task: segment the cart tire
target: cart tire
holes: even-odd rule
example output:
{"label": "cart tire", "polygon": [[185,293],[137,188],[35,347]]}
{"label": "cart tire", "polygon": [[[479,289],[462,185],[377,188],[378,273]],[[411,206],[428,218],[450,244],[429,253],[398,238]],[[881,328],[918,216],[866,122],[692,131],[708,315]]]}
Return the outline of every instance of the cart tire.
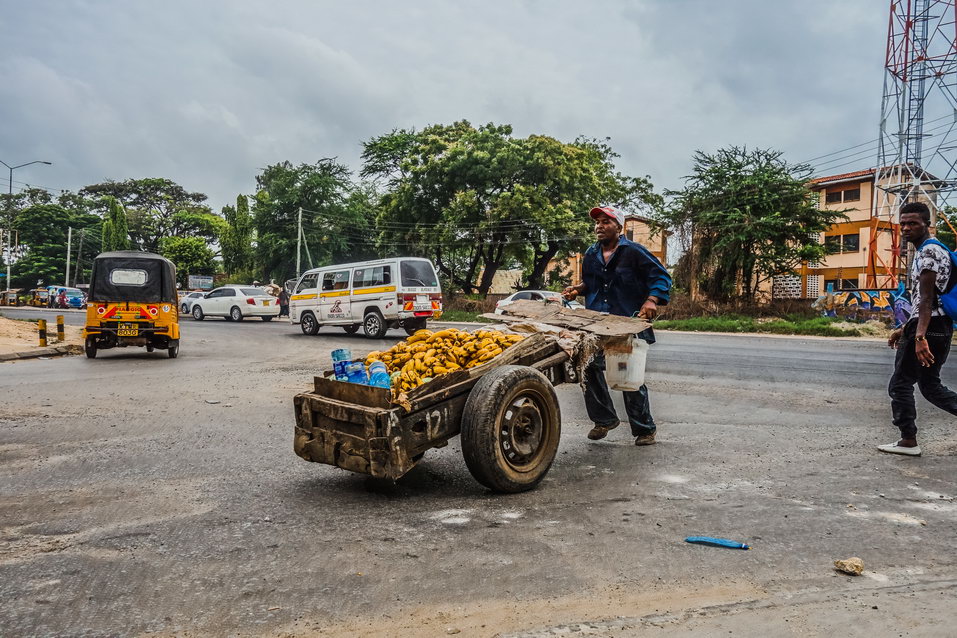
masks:
{"label": "cart tire", "polygon": [[300,319],[300,323],[301,331],[306,335],[315,335],[318,333],[320,326],[315,316],[312,312],[307,311],[303,313]]}
{"label": "cart tire", "polygon": [[201,307],[194,305],[192,308],[192,314],[193,318],[197,321],[203,321],[205,316],[203,311]]}
{"label": "cart tire", "polygon": [[381,313],[377,310],[372,310],[364,315],[363,328],[365,336],[374,339],[381,339],[387,334],[388,327]]}
{"label": "cart tire", "polygon": [[85,353],[87,357],[92,359],[97,357],[97,348],[95,338],[91,337],[87,337],[85,341]]}
{"label": "cart tire", "polygon": [[343,329],[347,334],[354,334],[358,331],[361,326],[360,324],[349,324],[351,325],[344,326]]}
{"label": "cart tire", "polygon": [[468,469],[478,482],[495,492],[512,493],[533,489],[546,475],[556,455],[560,437],[561,416],[558,400],[552,385],[541,372],[526,366],[505,365],[490,371],[477,382],[471,391],[464,408],[461,424],[462,450]]}

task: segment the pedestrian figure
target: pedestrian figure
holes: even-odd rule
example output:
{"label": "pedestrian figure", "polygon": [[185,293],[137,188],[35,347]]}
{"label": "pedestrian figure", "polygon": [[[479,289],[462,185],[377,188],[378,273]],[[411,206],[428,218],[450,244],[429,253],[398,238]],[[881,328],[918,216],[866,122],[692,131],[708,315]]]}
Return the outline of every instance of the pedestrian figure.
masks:
{"label": "pedestrian figure", "polygon": [[289,295],[284,286],[280,292],[278,297],[280,309],[279,316],[289,316]]}
{"label": "pedestrian figure", "polygon": [[957,416],[957,394],[943,385],[940,379],[940,371],[949,353],[953,331],[953,322],[940,308],[939,293],[944,291],[951,276],[952,267],[948,251],[938,244],[929,242],[930,212],[925,203],[913,202],[900,207],[900,226],[903,237],[914,246],[916,251],[909,275],[912,306],[911,315],[906,323],[891,334],[887,345],[897,349],[894,372],[889,383],[893,423],[900,429],[901,437],[897,442],[878,446],[882,452],[914,456],[921,456],[921,450],[917,442],[916,411],[914,388],[915,382],[922,394],[930,403]]}
{"label": "pedestrian figure", "polygon": [[[587,249],[583,259],[581,283],[566,288],[562,293],[569,301],[580,295],[585,295],[587,309],[623,316],[635,316],[651,321],[658,315],[658,306],[668,304],[671,278],[658,259],[643,246],[622,236],[624,213],[609,207],[591,209],[590,215],[595,221],[594,230],[597,242]],[[605,377],[605,353],[597,353],[585,369],[584,397],[587,413],[594,425],[587,435],[590,440],[604,439],[608,432],[620,424]],[[622,392],[635,445],[650,445],[655,443],[656,425],[651,413],[647,387],[643,384],[639,390]],[[638,335],[650,344],[655,342],[653,331],[649,328]]]}

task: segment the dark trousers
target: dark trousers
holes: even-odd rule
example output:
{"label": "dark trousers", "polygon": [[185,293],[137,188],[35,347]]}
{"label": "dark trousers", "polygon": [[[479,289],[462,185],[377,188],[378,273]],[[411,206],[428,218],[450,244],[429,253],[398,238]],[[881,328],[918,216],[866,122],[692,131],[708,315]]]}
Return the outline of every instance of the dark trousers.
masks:
{"label": "dark trousers", "polygon": [[[585,368],[584,400],[588,416],[596,425],[610,426],[619,422],[605,377],[605,358],[603,353],[598,353]],[[651,414],[647,387],[643,384],[638,391],[623,391],[623,397],[626,411],[633,436],[641,436],[655,433],[656,426]]]}
{"label": "dark trousers", "polygon": [[943,385],[940,379],[940,371],[949,354],[953,332],[953,321],[947,317],[932,317],[926,335],[927,342],[935,362],[929,367],[922,366],[917,358],[915,351],[915,334],[918,320],[913,319],[906,324],[901,338],[898,343],[894,372],[891,378],[888,390],[891,400],[893,423],[901,430],[901,439],[916,439],[916,407],[913,387],[916,383],[922,395],[932,404],[952,414],[957,415],[957,394]]}

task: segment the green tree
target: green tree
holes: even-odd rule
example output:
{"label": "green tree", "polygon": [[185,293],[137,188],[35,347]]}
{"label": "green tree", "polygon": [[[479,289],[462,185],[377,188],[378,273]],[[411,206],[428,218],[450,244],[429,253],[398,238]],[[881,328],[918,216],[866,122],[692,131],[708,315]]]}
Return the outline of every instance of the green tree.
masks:
{"label": "green tree", "polygon": [[108,197],[107,202],[107,213],[102,225],[102,251],[130,250],[131,246],[129,235],[127,215],[123,205],[113,197]]}
{"label": "green tree", "polygon": [[549,262],[582,249],[589,243],[590,221],[585,211],[600,203],[630,208],[640,205],[645,208],[660,208],[662,198],[654,194],[648,178],[629,178],[614,169],[615,154],[607,143],[582,138],[567,144],[546,136],[513,137],[511,126],[490,124],[476,128],[464,120],[450,125],[433,125],[421,131],[397,130],[364,143],[362,175],[373,179],[381,194],[378,207],[379,245],[388,252],[405,252],[432,257],[445,279],[467,292],[487,293],[497,269],[512,265],[524,266],[527,286],[541,287]]}
{"label": "green tree", "polygon": [[205,204],[207,195],[197,192],[190,192],[171,180],[163,178],[148,178],[144,179],[130,179],[118,182],[112,180],[87,186],[80,191],[81,195],[103,202],[102,209],[107,207],[107,197],[115,198],[127,210],[130,240],[141,249],[152,252],[158,251],[160,242],[164,237],[178,237],[195,236],[204,238],[209,243],[215,242],[222,231],[224,221]]}
{"label": "green tree", "polygon": [[675,199],[659,216],[660,221],[675,229],[690,241],[690,248],[682,258],[688,260],[689,285],[697,283],[702,291],[714,300],[726,301],[739,296],[745,300],[752,301],[761,283],[774,276],[791,272],[804,260],[814,261],[825,257],[825,247],[817,241],[819,233],[846,217],[843,212],[818,208],[818,196],[805,186],[813,170],[807,164],[787,164],[779,151],[733,147],[709,154],[699,151],[695,154],[692,174],[687,176],[684,190],[668,193]]}
{"label": "green tree", "polygon": [[[13,280],[16,287],[31,288],[42,282],[48,284],[81,282],[89,280],[84,274],[97,251],[101,219],[96,215],[88,212],[81,207],[71,207],[67,198],[60,196],[58,204],[53,202],[30,205],[18,213],[16,227],[20,242],[20,254],[15,266]],[[67,255],[67,236],[69,227],[73,229],[73,242]],[[65,282],[66,259],[70,260],[71,273],[70,282]]]}
{"label": "green tree", "polygon": [[160,244],[160,254],[171,260],[175,265],[177,270],[177,281],[184,287],[188,285],[188,275],[210,275],[215,273],[216,267],[214,253],[208,246],[203,238],[197,237],[165,237]]}
{"label": "green tree", "polygon": [[957,245],[957,237],[954,232],[953,228],[957,225],[957,210],[953,207],[945,207],[941,214],[937,214],[935,237],[951,249],[954,250]]}
{"label": "green tree", "polygon": [[254,228],[253,219],[249,211],[248,200],[245,195],[238,195],[235,208],[228,205],[222,208],[225,224],[220,237],[221,254],[225,271],[231,274],[252,270],[254,259],[254,252],[252,243]]}
{"label": "green tree", "polygon": [[267,166],[257,178],[257,190],[253,204],[253,217],[256,236],[256,260],[264,279],[274,279],[281,282],[295,273],[298,229],[298,210],[302,207],[303,245],[302,263],[304,267],[360,260],[375,256],[371,211],[362,209],[363,190],[353,185],[349,170],[331,158],[314,163],[295,166],[288,162]]}

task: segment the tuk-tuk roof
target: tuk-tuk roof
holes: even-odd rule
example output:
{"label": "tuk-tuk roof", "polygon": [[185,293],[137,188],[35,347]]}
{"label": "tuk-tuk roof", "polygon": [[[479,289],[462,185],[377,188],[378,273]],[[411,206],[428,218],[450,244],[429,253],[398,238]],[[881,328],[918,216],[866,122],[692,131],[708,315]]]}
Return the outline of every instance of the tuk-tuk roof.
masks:
{"label": "tuk-tuk roof", "polygon": [[[93,272],[89,292],[89,299],[95,301],[132,301],[144,303],[152,303],[164,301],[176,303],[177,299],[175,284],[175,267],[172,261],[158,254],[138,251],[112,251],[98,254],[93,262]],[[145,285],[139,286],[113,284],[108,273],[114,268],[143,269],[152,274]],[[112,264],[111,269],[106,263]]]}

